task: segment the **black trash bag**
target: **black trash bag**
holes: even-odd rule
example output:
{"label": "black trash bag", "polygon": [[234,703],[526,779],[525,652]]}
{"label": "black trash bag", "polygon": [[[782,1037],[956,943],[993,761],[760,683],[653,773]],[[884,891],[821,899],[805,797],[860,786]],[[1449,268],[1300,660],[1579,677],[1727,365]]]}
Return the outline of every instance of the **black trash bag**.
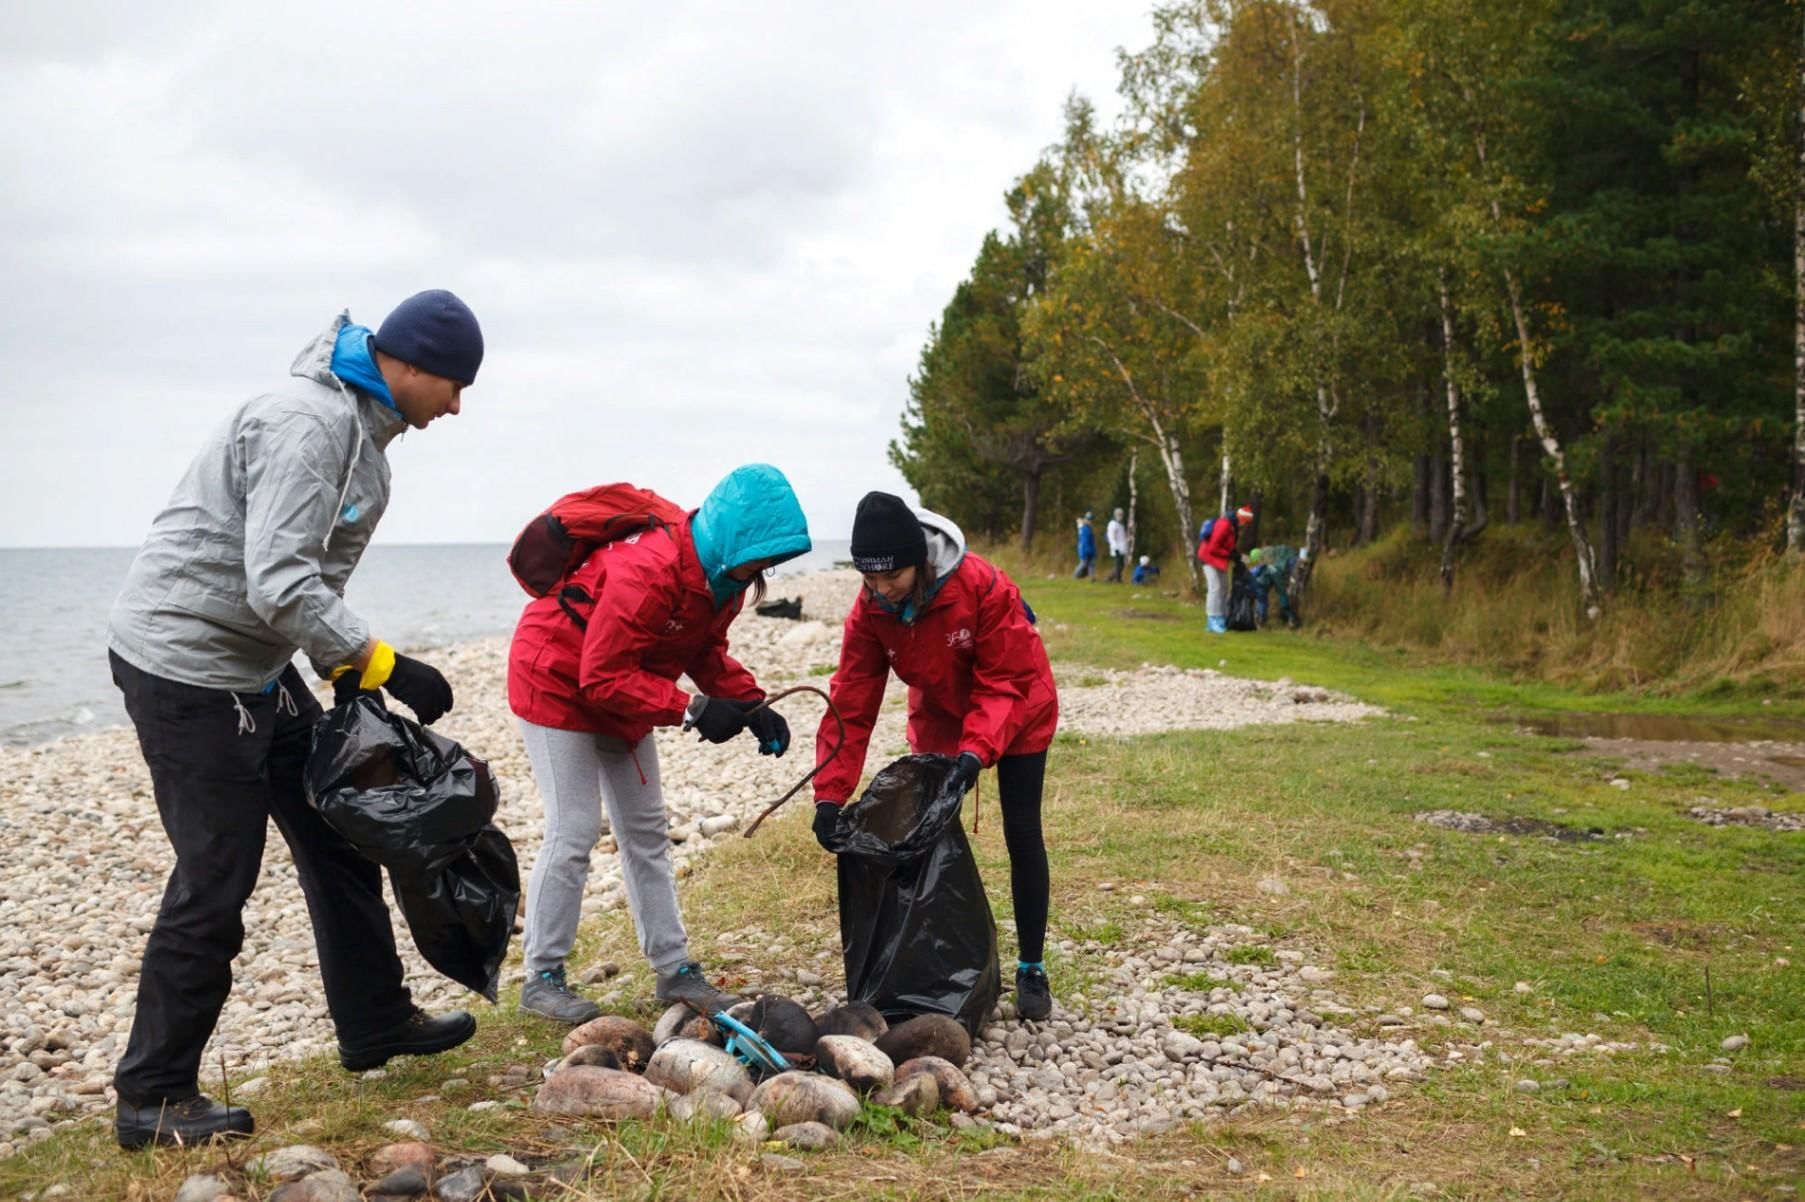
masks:
{"label": "black trash bag", "polygon": [[519,871],[511,842],[492,822],[500,798],[486,762],[468,754],[460,745],[384,708],[378,697],[364,696],[327,711],[316,723],[305,778],[307,797],[329,827],[371,861],[388,870],[393,890],[417,947],[433,968],[494,1002],[520,895]]}
{"label": "black trash bag", "polygon": [[1227,606],[1226,623],[1230,631],[1245,632],[1257,629],[1257,609],[1255,592],[1250,574],[1244,565],[1238,559],[1233,566],[1232,582]]}
{"label": "black trash bag", "polygon": [[869,1002],[893,1024],[921,1014],[940,1013],[958,1020],[975,1039],[1001,994],[996,927],[978,868],[960,821],[962,794],[950,780],[956,760],[941,755],[909,755],[880,770],[858,800],[842,808],[831,843],[838,856],[839,912],[848,1000]]}
{"label": "black trash bag", "polygon": [[781,598],[757,604],[754,609],[758,616],[798,620],[802,619],[802,597]]}

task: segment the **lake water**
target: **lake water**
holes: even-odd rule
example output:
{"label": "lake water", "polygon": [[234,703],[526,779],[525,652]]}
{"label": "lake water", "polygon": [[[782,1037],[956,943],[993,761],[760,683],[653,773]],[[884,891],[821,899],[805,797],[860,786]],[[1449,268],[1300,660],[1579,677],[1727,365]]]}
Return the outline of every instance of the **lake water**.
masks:
{"label": "lake water", "polygon": [[[0,549],[0,744],[19,746],[126,720],[106,660],[106,619],[135,552],[135,548]],[[507,569],[503,544],[379,545],[369,548],[347,587],[347,600],[386,640],[405,648],[426,648],[511,632],[526,598]],[[846,540],[825,540],[805,556],[779,567],[777,577],[829,568],[850,555]],[[781,586],[773,581],[772,596],[781,595]]]}

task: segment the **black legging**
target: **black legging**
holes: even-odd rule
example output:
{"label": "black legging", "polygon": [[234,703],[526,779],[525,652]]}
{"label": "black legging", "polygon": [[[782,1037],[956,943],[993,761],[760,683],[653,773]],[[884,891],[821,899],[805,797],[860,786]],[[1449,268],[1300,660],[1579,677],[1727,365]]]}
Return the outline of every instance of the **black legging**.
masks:
{"label": "black legging", "polygon": [[997,764],[999,801],[1011,873],[1011,888],[1021,961],[1033,963],[1043,960],[1050,887],[1048,864],[1042,831],[1041,810],[1046,751],[1033,754],[1001,757]]}

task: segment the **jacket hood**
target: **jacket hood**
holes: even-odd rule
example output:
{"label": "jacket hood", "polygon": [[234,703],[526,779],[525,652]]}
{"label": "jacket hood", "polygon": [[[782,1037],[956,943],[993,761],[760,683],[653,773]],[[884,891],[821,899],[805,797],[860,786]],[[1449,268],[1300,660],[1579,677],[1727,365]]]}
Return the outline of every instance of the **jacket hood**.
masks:
{"label": "jacket hood", "polygon": [[718,606],[723,605],[750,583],[731,580],[725,573],[738,566],[764,558],[780,563],[806,553],[812,546],[803,512],[784,474],[771,465],[753,464],[737,468],[715,486],[691,519],[690,528],[696,554]]}
{"label": "jacket hood", "polygon": [[333,372],[332,365],[341,332],[352,324],[348,311],[344,311],[302,348],[291,364],[290,375],[308,379],[346,395],[358,411],[368,434],[382,449],[407,427],[397,411],[377,398],[371,403],[361,403],[361,398],[370,394],[350,391],[356,380],[344,380]]}

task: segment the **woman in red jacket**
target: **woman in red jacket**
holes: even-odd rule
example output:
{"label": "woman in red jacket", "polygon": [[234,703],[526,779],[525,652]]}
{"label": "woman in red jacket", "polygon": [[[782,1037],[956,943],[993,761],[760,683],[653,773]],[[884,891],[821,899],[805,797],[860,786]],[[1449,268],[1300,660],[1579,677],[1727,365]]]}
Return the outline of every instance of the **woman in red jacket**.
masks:
{"label": "woman in red jacket", "polygon": [[908,685],[908,739],[913,752],[956,756],[962,787],[969,789],[984,766],[996,765],[1019,948],[1016,984],[1018,1013],[1025,1019],[1042,1020],[1051,1013],[1051,996],[1043,961],[1050,883],[1040,815],[1046,755],[1057,725],[1057,697],[1049,660],[1017,587],[1001,570],[965,550],[963,535],[953,522],[886,493],[872,491],[857,506],[850,551],[865,584],[846,621],[838,668],[830,684],[831,697],[845,724],[845,741],[838,755],[830,757],[836,729],[828,716],[818,732],[815,834],[828,847],[841,807],[855,793],[890,671]]}
{"label": "woman in red jacket", "polygon": [[[509,657],[509,701],[520,725],[546,814],[545,838],[530,878],[524,932],[525,980],[520,1008],[559,1021],[578,1024],[600,1014],[598,1007],[568,987],[564,965],[576,935],[591,853],[603,830],[603,805],[619,849],[623,882],[641,947],[656,974],[659,1000],[691,1002],[712,1013],[738,1001],[711,986],[691,956],[677,902],[653,728],[690,721],[704,739],[719,744],[751,728],[763,754],[782,755],[791,737],[783,718],[770,708],[748,713],[765,695],[752,675],[727,653],[727,628],[741,610],[745,592],[764,569],[804,553],[811,547],[805,519],[783,473],[768,465],[750,465],[733,471],[682,524],[654,528],[597,548],[551,595],[528,604],[518,624]],[[684,673],[704,691],[690,698],[674,682]]]}

